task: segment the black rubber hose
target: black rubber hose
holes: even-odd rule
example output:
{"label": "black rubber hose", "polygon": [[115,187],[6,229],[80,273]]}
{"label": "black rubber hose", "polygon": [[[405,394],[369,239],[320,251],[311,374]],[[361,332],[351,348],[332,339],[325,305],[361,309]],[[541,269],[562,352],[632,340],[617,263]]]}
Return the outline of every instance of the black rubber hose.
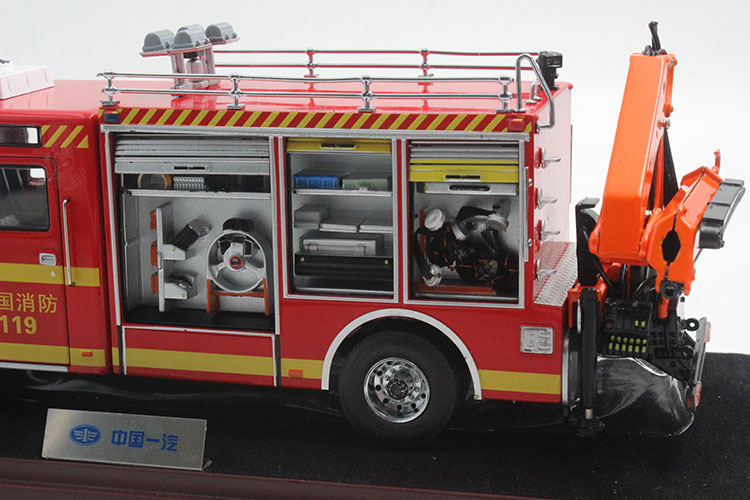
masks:
{"label": "black rubber hose", "polygon": [[412,250],[421,274],[424,279],[428,279],[431,277],[430,264],[423,251],[419,241],[419,236],[423,235],[429,238],[433,233],[424,227],[420,227],[412,234]]}

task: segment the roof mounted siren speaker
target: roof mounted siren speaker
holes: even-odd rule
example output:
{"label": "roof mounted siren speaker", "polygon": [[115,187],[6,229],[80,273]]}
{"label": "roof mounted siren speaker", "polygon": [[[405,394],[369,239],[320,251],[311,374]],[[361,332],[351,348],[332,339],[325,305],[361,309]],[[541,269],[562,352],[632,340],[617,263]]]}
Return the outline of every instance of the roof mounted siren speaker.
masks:
{"label": "roof mounted siren speaker", "polygon": [[186,25],[179,28],[176,33],[166,29],[148,33],[145,38],[141,53],[142,57],[165,56],[170,56],[172,64],[172,70],[176,75],[185,74],[197,75],[192,78],[183,78],[178,76],[174,78],[174,89],[201,89],[210,87],[218,84],[218,80],[196,76],[216,74],[213,46],[236,42],[240,39],[228,22],[220,22],[208,26],[205,31],[201,25],[196,24]]}

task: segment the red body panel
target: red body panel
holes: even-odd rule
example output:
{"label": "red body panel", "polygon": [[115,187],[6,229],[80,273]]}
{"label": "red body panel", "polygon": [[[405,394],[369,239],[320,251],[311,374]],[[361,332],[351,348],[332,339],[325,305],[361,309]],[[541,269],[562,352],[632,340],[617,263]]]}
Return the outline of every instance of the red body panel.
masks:
{"label": "red body panel", "polygon": [[[7,165],[28,164],[44,165],[48,172],[48,198],[51,230],[47,233],[27,232],[3,232],[3,250],[0,262],[39,266],[39,252],[54,253],[59,269],[54,284],[41,285],[32,283],[40,277],[32,274],[14,285],[37,295],[37,310],[39,293],[52,293],[56,299],[55,312],[40,316],[38,345],[69,345],[69,371],[85,373],[105,373],[110,371],[108,338],[101,333],[106,331],[107,317],[106,269],[104,263],[104,243],[101,237],[102,224],[101,203],[101,185],[99,173],[98,129],[96,118],[96,99],[93,82],[60,82],[56,87],[0,102],[0,123],[40,127],[41,145],[37,147],[2,147],[0,162]],[[61,209],[63,200],[68,200],[67,207],[70,256],[64,256]],[[73,286],[65,285],[64,261],[68,257],[72,269]],[[51,335],[46,342],[41,336],[46,332]]]}
{"label": "red body panel", "polygon": [[[547,120],[546,102],[529,105],[525,113],[497,113],[497,100],[377,99],[375,114],[356,114],[357,99],[339,98],[242,100],[247,106],[242,112],[226,111],[227,97],[122,96],[118,108],[100,108],[98,124],[96,118],[102,82],[58,82],[57,87],[0,103],[0,110],[20,110],[1,117],[4,123],[49,125],[49,132],[64,124],[67,132],[80,125],[89,147],[63,147],[59,140],[49,148],[3,148],[2,155],[46,156],[59,163],[60,200],[70,199],[70,228],[74,265],[98,270],[99,285],[66,287],[66,293],[72,362],[71,371],[121,373],[125,361],[128,374],[265,385],[274,385],[276,375],[285,387],[321,388],[327,358],[337,337],[365,314],[396,309],[403,315],[427,318],[465,348],[479,375],[482,397],[559,403],[562,389],[561,371],[566,307],[535,305],[535,299],[544,280],[537,279],[536,259],[553,268],[567,246],[569,190],[569,84],[561,83],[556,95],[560,127],[537,134],[536,125]],[[406,277],[410,259],[400,243],[394,250],[398,278],[394,285],[394,299],[305,296],[288,294],[288,255],[284,255],[287,219],[284,186],[276,182],[276,215],[279,225],[274,244],[279,270],[276,334],[250,334],[129,324],[118,314],[122,306],[116,183],[106,163],[110,152],[97,128],[101,122],[130,126],[182,126],[198,135],[208,127],[261,128],[261,134],[283,136],[285,130],[306,128],[305,135],[316,138],[315,129],[336,130],[345,138],[349,129],[370,130],[399,132],[404,139],[395,141],[396,175],[392,189],[398,215],[397,232],[399,241],[406,235],[404,205],[408,182],[405,150],[410,131],[465,133],[469,139],[480,133],[529,133],[523,156],[529,181],[524,193],[529,205],[523,216],[531,239],[538,240],[532,228],[543,219],[561,235],[529,249],[529,259],[521,264],[525,286],[522,292],[522,305],[498,306],[480,302],[451,305],[410,300]],[[552,354],[521,353],[521,326],[550,327],[554,333]],[[496,92],[496,84],[434,82],[430,84],[434,92]],[[274,139],[275,179],[284,179],[284,138]],[[545,170],[538,170],[540,146],[564,158],[561,165],[553,164]],[[537,186],[559,201],[543,210],[534,210]],[[421,84],[383,83],[379,91],[418,92]],[[326,87],[325,83],[293,84],[265,82],[258,89]],[[13,261],[33,258],[20,242]],[[250,370],[231,368],[246,358],[254,361]],[[84,359],[102,356],[102,364],[87,366]],[[531,376],[531,382],[514,385],[513,379]],[[336,84],[342,92],[358,86]],[[274,335],[278,336],[279,353],[275,352]],[[118,114],[113,122],[104,114]],[[123,346],[119,329],[125,330]],[[84,353],[94,349],[93,357]]]}
{"label": "red body panel", "polygon": [[21,274],[15,277],[5,272],[0,280],[0,332],[2,339],[0,350],[0,360],[16,362],[34,362],[65,365],[69,363],[65,288],[63,284],[62,268],[58,266],[40,266],[40,255],[44,253],[54,255],[57,262],[62,262],[63,256],[58,194],[58,171],[56,161],[46,158],[29,158],[9,156],[0,156],[0,165],[8,167],[40,167],[45,169],[47,182],[47,198],[49,206],[49,230],[44,232],[28,231],[3,231],[4,240],[1,261],[4,269],[11,265],[23,265]]}
{"label": "red body panel", "polygon": [[269,386],[274,384],[274,363],[273,340],[271,335],[218,332],[193,332],[182,329],[169,330],[125,327],[126,331],[127,347],[126,345],[127,370],[129,375],[148,376]]}
{"label": "red body panel", "polygon": [[[532,236],[535,242],[539,243],[535,249],[535,269],[539,269],[540,279],[534,278],[534,297],[536,297],[550,272],[556,270],[560,259],[568,244],[569,232],[571,169],[571,129],[563,126],[542,130],[534,139],[533,147],[528,149],[533,153],[533,164],[532,174],[534,187],[530,192],[530,204],[532,208],[533,219],[530,223],[535,232]],[[566,88],[558,92],[556,99],[556,111],[561,124],[570,124],[570,114],[571,94],[570,89]],[[542,240],[538,232],[540,221],[549,234]],[[547,162],[543,162],[542,150]]]}

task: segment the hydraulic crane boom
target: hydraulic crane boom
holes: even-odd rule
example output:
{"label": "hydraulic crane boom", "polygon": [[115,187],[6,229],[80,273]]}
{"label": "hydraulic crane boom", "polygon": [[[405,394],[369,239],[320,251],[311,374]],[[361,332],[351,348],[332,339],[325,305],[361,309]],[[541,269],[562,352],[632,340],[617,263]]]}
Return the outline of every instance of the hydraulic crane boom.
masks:
{"label": "hydraulic crane boom", "polygon": [[[719,234],[744,191],[741,181],[723,181],[719,176],[719,151],[713,167],[701,167],[683,177],[678,190],[666,131],[672,109],[672,87],[676,57],[662,50],[652,24],[653,43],[645,52],[632,55],[599,218],[589,240],[589,249],[604,264],[621,264],[651,267],[656,273],[656,290],[661,291],[662,285],[668,282],[668,294],[689,293],[693,278],[695,242],[705,213],[720,188],[724,215],[719,223]],[[719,247],[724,244],[722,240],[700,247]]]}
{"label": "hydraulic crane boom", "polygon": [[597,360],[600,355],[643,359],[672,376],[685,386],[685,405],[692,410],[697,406],[700,395],[700,381],[709,326],[708,320],[684,319],[678,309],[683,295],[689,294],[694,275],[696,241],[700,233],[698,249],[723,247],[723,229],[745,191],[741,180],[722,180],[719,176],[720,153],[716,151],[713,167],[701,167],[685,175],[678,187],[667,133],[672,107],[672,85],[676,58],[662,49],[656,30],[656,22],[651,22],[652,44],[641,53],[632,55],[600,212],[599,216],[592,210],[598,200],[586,198],[575,207],[578,238],[578,287],[571,292],[571,304],[578,304],[578,329],[581,334],[580,380],[583,415],[580,427],[589,433],[600,428],[594,413],[596,394]]}
{"label": "hydraulic crane boom", "polygon": [[[645,266],[645,256],[642,250],[643,237],[649,212],[662,198],[658,188],[662,181],[657,168],[657,159],[662,145],[667,119],[672,112],[671,95],[674,68],[677,62],[673,54],[650,56],[634,53],[630,59],[630,66],[605,187],[599,220],[590,241],[591,250],[605,263],[617,262]],[[650,197],[653,189],[655,196]]]}

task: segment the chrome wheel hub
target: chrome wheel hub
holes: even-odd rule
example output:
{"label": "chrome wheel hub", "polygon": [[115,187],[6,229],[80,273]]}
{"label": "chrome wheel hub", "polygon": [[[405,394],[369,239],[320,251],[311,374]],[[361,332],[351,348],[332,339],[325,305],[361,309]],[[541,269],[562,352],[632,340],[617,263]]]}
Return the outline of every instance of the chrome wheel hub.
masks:
{"label": "chrome wheel hub", "polygon": [[408,360],[395,357],[391,357],[379,361],[373,365],[366,375],[364,383],[364,394],[367,404],[378,416],[392,423],[404,423],[413,420],[423,413],[429,401],[430,393],[430,388],[426,377],[417,365]]}

